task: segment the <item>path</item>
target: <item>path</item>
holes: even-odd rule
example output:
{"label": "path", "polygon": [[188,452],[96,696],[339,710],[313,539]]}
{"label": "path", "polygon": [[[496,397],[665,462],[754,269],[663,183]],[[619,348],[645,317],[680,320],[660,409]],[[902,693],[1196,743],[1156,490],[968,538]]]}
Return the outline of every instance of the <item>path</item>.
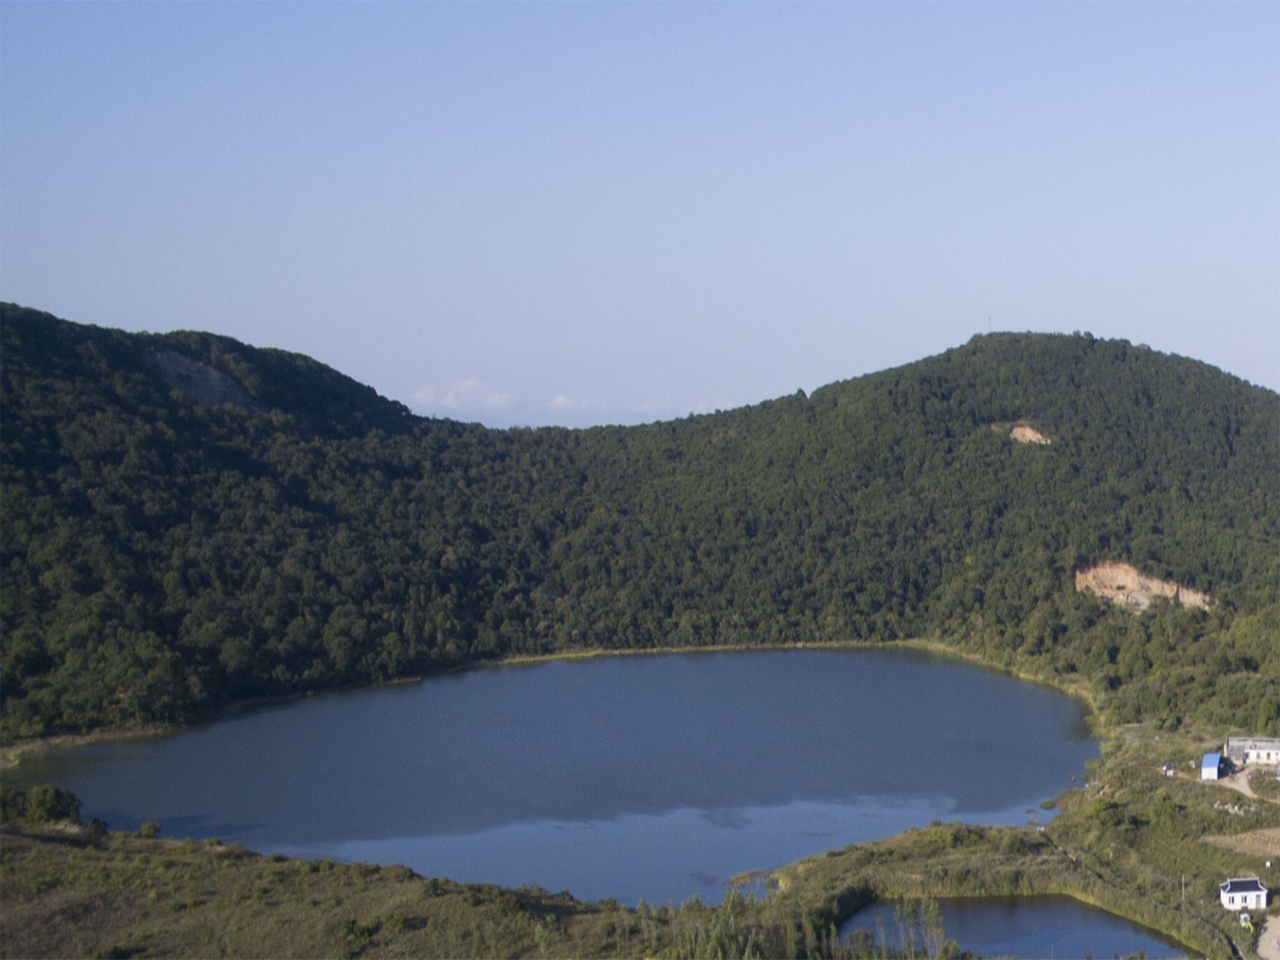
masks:
{"label": "path", "polygon": [[1241,793],[1251,799],[1260,799],[1250,786],[1248,780],[1253,768],[1247,767],[1242,767],[1228,777],[1220,778],[1217,782]]}
{"label": "path", "polygon": [[1261,960],[1280,960],[1280,916],[1274,915],[1268,915],[1262,931],[1258,946],[1258,955]]}

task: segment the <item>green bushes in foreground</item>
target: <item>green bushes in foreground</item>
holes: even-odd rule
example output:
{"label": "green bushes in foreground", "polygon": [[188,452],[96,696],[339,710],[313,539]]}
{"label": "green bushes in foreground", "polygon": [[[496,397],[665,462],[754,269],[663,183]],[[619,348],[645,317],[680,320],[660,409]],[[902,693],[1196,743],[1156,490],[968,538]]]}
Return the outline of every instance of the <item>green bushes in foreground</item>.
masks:
{"label": "green bushes in foreground", "polygon": [[36,823],[70,822],[80,824],[81,801],[72,793],[52,785],[36,785],[25,791],[6,785],[0,785],[0,821],[7,823],[17,820],[24,820]]}

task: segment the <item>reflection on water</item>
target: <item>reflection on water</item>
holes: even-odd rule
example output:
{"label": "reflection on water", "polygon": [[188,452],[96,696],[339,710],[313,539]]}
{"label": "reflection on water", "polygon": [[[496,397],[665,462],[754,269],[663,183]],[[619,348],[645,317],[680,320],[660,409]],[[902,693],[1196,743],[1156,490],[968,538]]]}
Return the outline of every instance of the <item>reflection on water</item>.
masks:
{"label": "reflection on water", "polygon": [[406,686],[311,698],[262,709],[168,738],[98,744],[49,756],[19,770],[26,782],[57,782],[82,796],[86,812],[124,830],[157,818],[167,836],[216,836],[261,850],[406,863],[419,872],[461,880],[566,888],[579,896],[669,902],[694,894],[719,901],[726,877],[943,818],[983,823],[1025,823],[1027,808],[1065,788],[1096,753],[1077,703],[1053,691],[970,666],[910,651],[793,650],[617,658],[476,671]]}

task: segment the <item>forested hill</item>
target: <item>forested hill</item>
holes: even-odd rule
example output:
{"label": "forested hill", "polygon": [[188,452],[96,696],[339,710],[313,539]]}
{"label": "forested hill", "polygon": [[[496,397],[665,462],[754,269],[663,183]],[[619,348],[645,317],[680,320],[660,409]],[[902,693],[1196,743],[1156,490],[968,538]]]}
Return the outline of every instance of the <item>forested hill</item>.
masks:
{"label": "forested hill", "polygon": [[[245,698],[376,682],[502,655],[570,649],[931,638],[1035,674],[1085,678],[1116,719],[1220,722],[1280,734],[1280,397],[1199,363],[1088,336],[992,335],[911,365],[746,408],[644,427],[497,431],[413,414],[313,360],[205,334],[136,335],[74,324],[8,304],[1,308],[0,507],[2,728],[5,738],[198,718]],[[1120,561],[1214,597],[1207,612],[1160,601],[1140,616],[1074,590],[1073,572],[1099,561]],[[1030,425],[1052,443],[1014,443],[1012,425]]]}

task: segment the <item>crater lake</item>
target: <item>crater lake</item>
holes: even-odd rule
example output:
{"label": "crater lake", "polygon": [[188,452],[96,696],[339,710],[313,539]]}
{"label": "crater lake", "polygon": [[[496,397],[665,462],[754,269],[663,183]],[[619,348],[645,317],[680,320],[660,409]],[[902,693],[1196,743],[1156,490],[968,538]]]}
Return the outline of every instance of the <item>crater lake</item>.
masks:
{"label": "crater lake", "polygon": [[78,794],[85,815],[127,830],[156,819],[165,837],[218,837],[259,851],[409,866],[423,875],[515,886],[531,884],[589,899],[675,904],[695,894],[708,903],[722,900],[728,878],[939,820],[1015,825],[1050,816],[1038,804],[1085,780],[1085,763],[1099,755],[1081,704],[1058,691],[910,648],[772,650],[604,657],[472,670],[410,684],[309,697],[257,708],[170,736],[102,742],[25,759],[12,774],[17,784],[54,783]]}

